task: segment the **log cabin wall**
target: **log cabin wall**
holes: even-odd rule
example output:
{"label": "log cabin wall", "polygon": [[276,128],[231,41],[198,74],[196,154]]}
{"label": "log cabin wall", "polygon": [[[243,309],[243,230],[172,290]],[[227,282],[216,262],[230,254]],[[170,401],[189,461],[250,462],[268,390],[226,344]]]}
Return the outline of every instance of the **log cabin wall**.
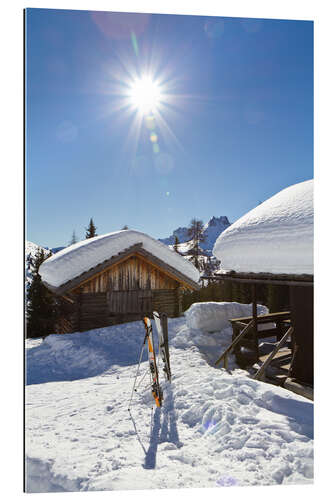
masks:
{"label": "log cabin wall", "polygon": [[110,316],[107,306],[106,293],[102,292],[96,293],[81,293],[78,297],[78,320],[79,330],[83,331],[91,329],[101,328],[113,324],[112,318]]}
{"label": "log cabin wall", "polygon": [[76,328],[71,331],[83,331],[141,319],[142,314],[110,312],[110,293],[115,292],[139,290],[152,290],[152,310],[165,313],[170,317],[175,317],[182,313],[182,294],[179,282],[171,278],[158,268],[137,256],[133,255],[126,260],[95,276],[72,291],[71,296],[75,298],[75,313],[72,317],[72,321]]}
{"label": "log cabin wall", "polygon": [[180,284],[175,280],[169,277],[159,269],[137,256],[131,256],[125,261],[97,275],[85,283],[81,287],[83,293],[91,293],[106,292],[110,290],[115,290],[154,289],[176,289]]}
{"label": "log cabin wall", "polygon": [[166,313],[168,317],[174,317],[179,316],[181,310],[180,305],[178,302],[179,296],[178,289],[173,289],[169,290],[153,290],[153,310]]}
{"label": "log cabin wall", "polygon": [[57,319],[54,330],[57,334],[74,332],[79,330],[79,326],[78,319],[79,321],[78,308],[78,302],[73,296],[70,301],[61,297],[57,299],[59,305],[60,311],[60,315]]}

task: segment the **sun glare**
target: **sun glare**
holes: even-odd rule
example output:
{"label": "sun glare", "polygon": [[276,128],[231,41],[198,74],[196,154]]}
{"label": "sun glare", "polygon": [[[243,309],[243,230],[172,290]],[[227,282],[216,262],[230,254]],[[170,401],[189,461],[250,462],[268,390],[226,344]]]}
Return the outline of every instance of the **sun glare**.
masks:
{"label": "sun glare", "polygon": [[135,80],[132,85],[130,91],[130,99],[133,106],[141,113],[145,115],[151,113],[157,110],[161,100],[161,90],[157,82],[153,81],[150,77],[146,76]]}

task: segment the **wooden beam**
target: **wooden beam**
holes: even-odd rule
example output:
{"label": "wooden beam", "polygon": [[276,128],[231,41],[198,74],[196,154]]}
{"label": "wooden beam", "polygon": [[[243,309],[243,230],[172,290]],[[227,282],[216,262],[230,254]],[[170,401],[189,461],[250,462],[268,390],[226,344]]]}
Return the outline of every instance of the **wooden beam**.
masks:
{"label": "wooden beam", "polygon": [[232,325],[234,325],[239,328],[242,329],[246,327],[247,325],[247,323],[239,321],[229,320],[232,321]]}
{"label": "wooden beam", "polygon": [[282,275],[265,275],[262,273],[254,274],[253,278],[248,275],[241,276],[239,275],[223,275],[203,276],[199,279],[203,280],[205,279],[214,281],[230,281],[242,283],[253,284],[253,283],[262,284],[282,285],[287,286],[313,286],[313,276],[308,276],[304,277],[301,275],[297,276],[291,275],[286,275],[286,278],[282,278]]}
{"label": "wooden beam", "polygon": [[234,278],[230,276],[223,277],[217,276],[203,276],[199,279],[213,280],[220,281],[233,281],[239,283],[245,283],[249,284],[254,283],[266,285],[274,285],[297,286],[313,286],[313,281],[297,280],[282,280],[269,278],[265,279],[261,278],[240,278],[236,277]]}
{"label": "wooden beam", "polygon": [[258,332],[257,325],[258,322],[257,317],[258,317],[257,312],[257,292],[256,283],[253,283],[251,289],[252,287],[252,314],[254,322],[253,334],[254,342],[255,342],[256,356],[257,362],[259,358]]}
{"label": "wooden beam", "polygon": [[215,363],[215,366],[220,363],[221,360],[231,351],[246,334],[253,328],[254,324],[254,320],[252,320],[240,333],[236,338],[227,348],[217,360]]}
{"label": "wooden beam", "polygon": [[[266,322],[274,322],[279,319],[284,320],[289,320],[291,313],[290,311],[284,311],[282,312],[270,313],[262,315],[257,316],[257,320],[258,324],[262,324]],[[242,322],[251,321],[252,317],[253,316],[250,316],[246,317],[234,318],[229,320],[231,323],[236,322]]]}
{"label": "wooden beam", "polygon": [[62,295],[61,298],[62,298],[66,301],[72,304],[76,303],[75,302],[74,300],[65,295]]}

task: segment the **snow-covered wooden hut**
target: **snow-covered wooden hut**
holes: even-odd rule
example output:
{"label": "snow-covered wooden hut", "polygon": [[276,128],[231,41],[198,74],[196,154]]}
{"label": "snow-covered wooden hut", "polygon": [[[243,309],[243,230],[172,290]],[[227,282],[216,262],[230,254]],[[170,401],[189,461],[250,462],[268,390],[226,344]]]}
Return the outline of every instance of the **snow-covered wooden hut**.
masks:
{"label": "snow-covered wooden hut", "polygon": [[60,330],[69,332],[77,330],[82,331],[130,320],[138,319],[151,314],[153,310],[166,313],[170,317],[178,316],[182,311],[182,291],[185,289],[198,290],[199,273],[191,263],[162,243],[141,232],[130,230],[123,230],[84,240],[64,249],[47,259],[41,266],[39,272],[45,286],[66,301],[68,310],[61,322]]}
{"label": "snow-covered wooden hut", "polygon": [[290,295],[291,321],[293,328],[294,341],[293,358],[290,376],[305,384],[313,385],[313,179],[286,188],[270,198],[246,214],[224,231],[217,240],[212,252],[221,262],[222,269],[219,279],[253,284],[254,291],[257,283],[289,286]]}

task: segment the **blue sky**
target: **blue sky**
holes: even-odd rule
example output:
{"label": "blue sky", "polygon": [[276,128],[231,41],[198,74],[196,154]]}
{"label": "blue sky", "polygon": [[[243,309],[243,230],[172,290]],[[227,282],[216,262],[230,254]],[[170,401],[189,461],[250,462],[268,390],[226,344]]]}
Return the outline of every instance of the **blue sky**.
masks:
{"label": "blue sky", "polygon": [[[135,15],[40,9],[28,9],[26,19],[26,197],[27,240],[50,247],[68,244],[74,229],[81,240],[91,216],[95,220],[98,235],[120,229],[125,225],[157,237],[167,237],[177,226],[187,226],[194,216],[206,222],[212,216],[227,215],[230,221],[234,221],[259,203],[287,186],[313,177],[313,23],[308,21],[287,21],[213,17],[162,15]],[[160,83],[160,90],[167,98],[154,118],[158,152],[154,152],[145,119],[138,127],[138,110],[122,106],[128,81],[149,70]]]}

